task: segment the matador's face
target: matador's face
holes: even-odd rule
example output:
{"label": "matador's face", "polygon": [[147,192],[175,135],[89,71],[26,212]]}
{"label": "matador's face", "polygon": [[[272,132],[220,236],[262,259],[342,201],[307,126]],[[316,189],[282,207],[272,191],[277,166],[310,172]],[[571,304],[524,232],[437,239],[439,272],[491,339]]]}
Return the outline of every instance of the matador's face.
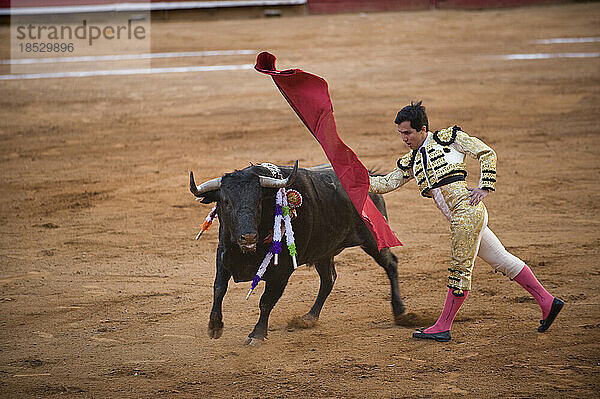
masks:
{"label": "matador's face", "polygon": [[409,146],[410,149],[415,150],[421,147],[427,136],[427,128],[423,125],[420,130],[413,129],[409,121],[404,121],[397,125],[398,127],[398,131],[406,145]]}

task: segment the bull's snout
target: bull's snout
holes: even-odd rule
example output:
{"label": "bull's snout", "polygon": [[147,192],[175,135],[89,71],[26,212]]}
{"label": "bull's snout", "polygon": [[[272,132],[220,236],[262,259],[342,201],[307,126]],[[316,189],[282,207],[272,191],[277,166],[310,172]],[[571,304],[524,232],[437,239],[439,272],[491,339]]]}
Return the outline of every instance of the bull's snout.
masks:
{"label": "bull's snout", "polygon": [[238,244],[243,252],[245,253],[249,252],[253,252],[256,250],[257,240],[257,234],[253,233],[248,233],[240,236],[238,240]]}

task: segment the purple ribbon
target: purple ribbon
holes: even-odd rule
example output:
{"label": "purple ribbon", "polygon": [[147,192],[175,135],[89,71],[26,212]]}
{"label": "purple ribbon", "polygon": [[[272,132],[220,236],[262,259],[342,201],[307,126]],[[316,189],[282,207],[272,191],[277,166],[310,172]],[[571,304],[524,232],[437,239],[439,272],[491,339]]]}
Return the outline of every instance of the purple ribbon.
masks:
{"label": "purple ribbon", "polygon": [[276,254],[280,253],[282,250],[282,246],[280,241],[273,241],[270,251],[271,253]]}
{"label": "purple ribbon", "polygon": [[251,286],[251,290],[253,290],[258,284],[261,281],[261,277],[260,277],[257,275],[256,274],[252,282]]}

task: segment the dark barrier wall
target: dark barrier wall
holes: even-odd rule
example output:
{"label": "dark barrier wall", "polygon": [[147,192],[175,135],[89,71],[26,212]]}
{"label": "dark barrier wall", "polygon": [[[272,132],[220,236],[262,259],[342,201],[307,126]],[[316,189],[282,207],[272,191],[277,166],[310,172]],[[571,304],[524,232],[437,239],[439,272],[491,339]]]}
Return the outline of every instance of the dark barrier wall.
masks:
{"label": "dark barrier wall", "polygon": [[434,8],[436,0],[308,0],[308,8],[310,14],[345,12],[357,12],[380,11],[409,10],[418,10]]}
{"label": "dark barrier wall", "polygon": [[551,4],[572,2],[568,0],[308,0],[309,13],[314,14],[344,12],[357,12],[403,10],[415,10],[433,8],[447,9],[454,8],[469,8],[473,9],[507,7],[541,4]]}
{"label": "dark barrier wall", "polygon": [[441,9],[448,8],[486,8],[509,7],[543,4],[554,4],[571,2],[573,1],[559,0],[436,0],[436,7]]}

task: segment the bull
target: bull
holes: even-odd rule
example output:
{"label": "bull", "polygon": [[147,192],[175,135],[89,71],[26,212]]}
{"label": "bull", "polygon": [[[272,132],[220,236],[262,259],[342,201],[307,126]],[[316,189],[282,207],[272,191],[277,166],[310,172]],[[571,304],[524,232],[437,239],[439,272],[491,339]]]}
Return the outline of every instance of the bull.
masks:
{"label": "bull", "polygon": [[[275,209],[275,196],[278,189],[283,187],[296,190],[303,196],[303,203],[292,223],[296,244],[298,265],[313,264],[320,278],[320,288],[312,308],[300,319],[306,328],[314,325],[319,318],[324,303],[332,289],[337,276],[333,258],[345,248],[359,246],[385,270],[390,281],[392,311],[397,321],[405,309],[400,297],[397,278],[397,258],[387,247],[379,251],[375,240],[351,202],[330,165],[299,169],[297,160],[294,166],[278,166],[283,178],[274,177],[271,169],[261,165],[252,165],[203,183],[197,186],[190,171],[190,192],[204,203],[216,203],[219,219],[219,239],[216,255],[216,275],[213,288],[213,303],[208,326],[209,337],[216,339],[221,337],[224,325],[222,319],[222,303],[231,277],[236,283],[251,281],[270,246],[269,238],[272,232]],[[290,256],[280,256],[278,266],[270,265],[263,277],[266,284],[259,303],[260,315],[254,328],[245,340],[245,344],[258,345],[266,338],[270,313],[282,294],[294,269]],[[385,203],[381,195],[370,195],[377,208],[387,218]]]}

